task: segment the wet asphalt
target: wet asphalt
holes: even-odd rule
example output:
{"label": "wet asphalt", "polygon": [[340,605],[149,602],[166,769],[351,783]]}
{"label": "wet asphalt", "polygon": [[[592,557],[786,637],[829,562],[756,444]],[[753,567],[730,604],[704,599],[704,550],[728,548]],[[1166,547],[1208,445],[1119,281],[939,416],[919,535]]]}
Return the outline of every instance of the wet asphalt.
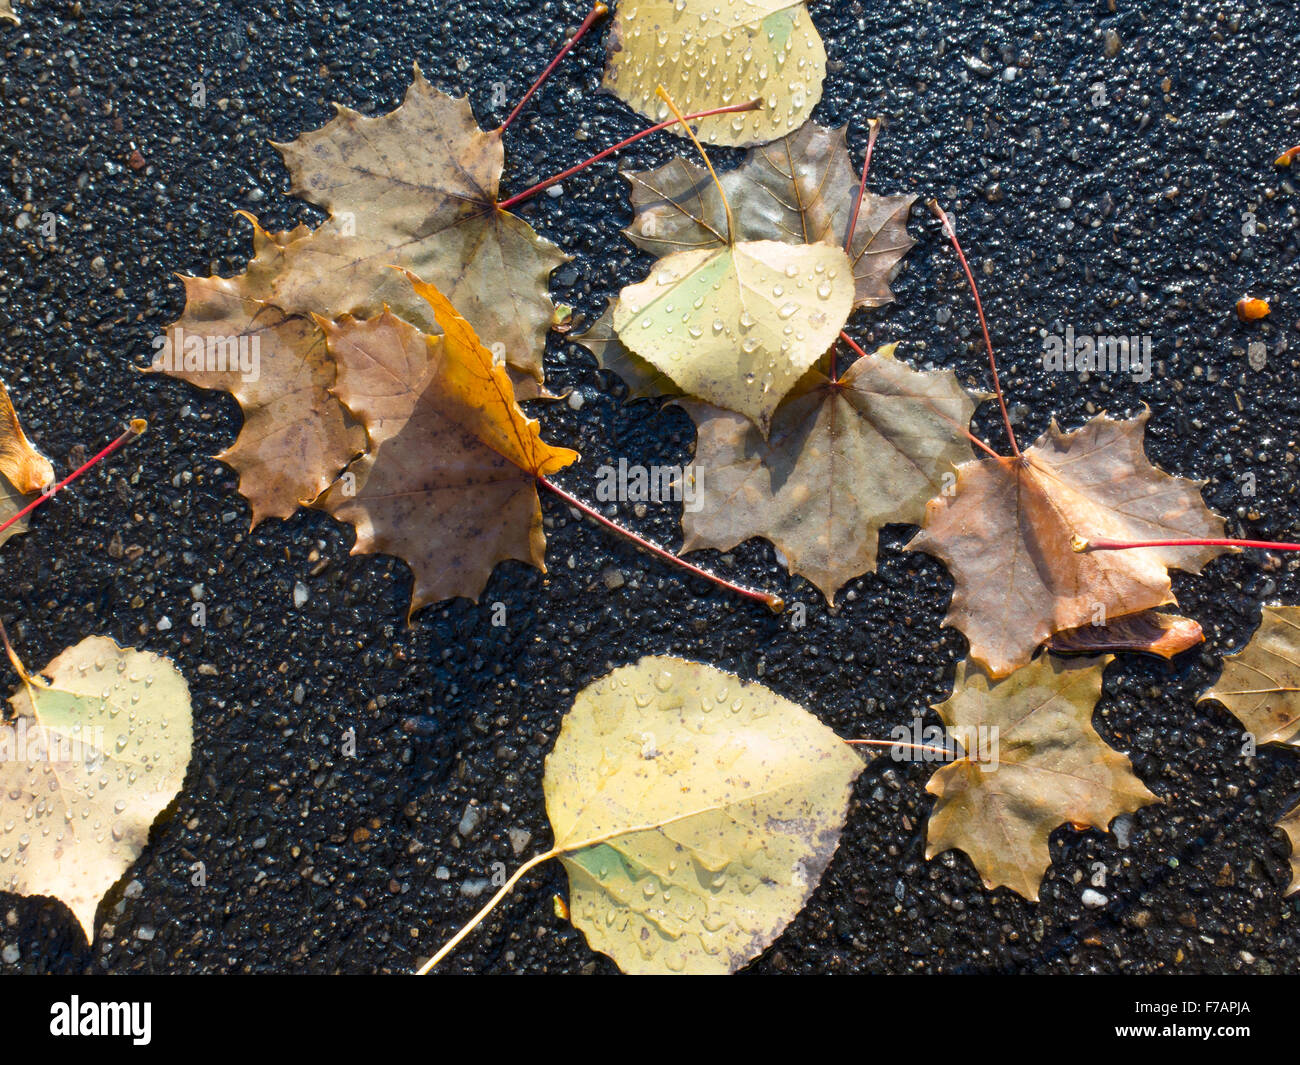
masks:
{"label": "wet asphalt", "polygon": [[[410,573],[389,556],[349,557],[352,531],[310,511],[253,530],[232,472],[211,457],[234,440],[241,418],[231,398],[133,372],[183,304],[176,272],[236,274],[251,250],[243,208],[276,229],[323,216],[284,194],[288,178],[269,140],[287,140],[328,120],[332,100],[372,113],[398,105],[415,60],[437,86],[469,97],[483,125],[497,122],[586,12],[585,0],[242,2],[16,0],[23,26],[0,26],[0,367],[31,436],[64,470],[138,414],[151,419],[149,436],[40,512],[30,533],[5,545],[0,585],[3,618],[33,667],[92,632],[171,656],[194,691],[195,748],[185,787],[143,855],[103,903],[92,948],[58,902],[0,896],[2,969],[29,972],[377,972],[408,970],[477,910],[486,879],[549,843],[541,790],[542,760],[577,689],[613,667],[655,652],[691,656],[764,682],[807,707],[843,736],[882,736],[944,697],[966,641],[942,623],[952,585],[937,561],[900,552],[910,530],[887,529],[878,572],[853,581],[836,615],[758,539],[706,562],[807,606],[805,629],[678,573],[545,499],[549,574],[511,563],[498,567],[480,604],[450,600],[403,622]],[[1167,471],[1206,480],[1204,496],[1239,536],[1300,536],[1296,467],[1300,446],[1300,263],[1294,178],[1271,161],[1300,138],[1299,11],[1291,0],[1256,3],[816,2],[811,9],[831,59],[818,122],[844,124],[859,159],[869,117],[888,118],[871,170],[874,189],[937,196],[954,215],[980,281],[1019,436],[1151,406],[1147,453]],[[1040,903],[985,889],[962,854],[923,859],[929,766],[874,762],[857,783],[841,848],[808,906],[751,969],[763,972],[1276,972],[1297,970],[1299,895],[1285,900],[1287,843],[1271,824],[1300,794],[1300,760],[1283,750],[1242,757],[1239,726],[1219,705],[1194,701],[1257,623],[1262,601],[1300,602],[1295,559],[1231,556],[1174,583],[1184,611],[1205,626],[1207,644],[1170,664],[1129,656],[1110,666],[1094,722],[1164,802],[1124,820],[1116,834],[1058,829]],[[553,335],[546,356],[551,386],[583,398],[540,410],[547,438],[583,453],[561,482],[590,499],[602,462],[686,462],[694,433],[684,413],[627,397],[582,348]],[[618,166],[648,168],[684,147],[659,134],[521,207],[521,215],[576,258],[552,277],[552,296],[591,316],[650,262],[619,235],[630,216]],[[971,388],[989,384],[971,303],[934,221],[919,208],[895,305],[854,319],[863,344],[899,339],[914,365],[954,367]],[[506,193],[519,190],[641,127],[618,101],[600,93],[600,39],[582,44],[507,135]],[[467,972],[615,972],[552,907],[566,886],[559,866],[538,869],[446,965]],[[1150,380],[1043,372],[1042,333],[1150,334],[1158,363]],[[620,517],[662,543],[681,542],[672,505],[622,506]],[[1245,291],[1274,303],[1266,324],[1243,326],[1231,311]],[[1005,439],[989,403],[975,425],[995,445]],[[1104,907],[1086,908],[1082,891],[1104,875]],[[346,731],[356,730],[356,758],[339,753]],[[189,623],[196,600],[208,611],[205,629]]]}

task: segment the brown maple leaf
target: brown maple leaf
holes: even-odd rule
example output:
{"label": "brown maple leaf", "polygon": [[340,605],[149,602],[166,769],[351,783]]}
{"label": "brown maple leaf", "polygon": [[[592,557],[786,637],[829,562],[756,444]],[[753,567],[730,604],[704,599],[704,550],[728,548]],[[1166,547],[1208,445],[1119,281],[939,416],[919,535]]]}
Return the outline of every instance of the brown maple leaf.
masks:
{"label": "brown maple leaf", "polygon": [[354,554],[384,552],[403,558],[413,570],[414,584],[408,617],[425,604],[456,596],[477,599],[497,562],[516,558],[545,570],[542,516],[536,489],[537,479],[576,461],[577,453],[542,441],[537,424],[519,410],[507,375],[440,291],[410,275],[413,288],[428,301],[444,335],[428,335],[386,310],[372,319],[319,320],[339,369],[333,392],[365,424],[370,446],[314,504],[357,528]]}
{"label": "brown maple leaf", "polygon": [[428,308],[390,266],[402,266],[439,287],[470,322],[496,357],[542,380],[542,353],[555,310],[547,291],[550,272],[570,259],[518,217],[497,207],[504,152],[501,130],[481,131],[466,100],[449,96],[430,86],[417,66],[402,106],[387,114],[369,117],[339,105],[331,122],[286,144],[276,144],[293,178],[292,192],[330,211],[330,220],[285,246],[267,299],[290,313],[369,317],[385,307],[428,333],[437,330]]}
{"label": "brown maple leaf", "polygon": [[1101,414],[1074,432],[1064,433],[1054,424],[1021,458],[978,459],[959,467],[955,494],[936,497],[928,506],[923,531],[907,549],[930,553],[945,562],[956,584],[947,621],[968,636],[971,656],[998,678],[1028,663],[1037,647],[1054,633],[1174,602],[1168,570],[1174,568],[1195,572],[1225,549],[1214,547],[1167,547],[1101,553],[1075,552],[1073,537],[1127,540],[1222,538],[1225,523],[1204,506],[1197,482],[1164,474],[1146,459],[1141,441],[1149,411],[1132,420],[1115,420]]}
{"label": "brown maple leaf", "polygon": [[1004,681],[995,682],[964,662],[959,665],[952,696],[934,708],[966,755],[936,771],[926,790],[938,797],[927,825],[927,859],[953,848],[966,852],[989,890],[1005,885],[1030,900],[1038,900],[1041,877],[1051,862],[1048,837],[1062,823],[1106,830],[1113,818],[1159,800],[1134,774],[1128,758],[1107,746],[1090,724],[1109,656],[1065,664],[1045,654]]}
{"label": "brown maple leaf", "polygon": [[230,391],[243,411],[243,424],[234,444],[216,457],[238,471],[240,492],[250,501],[252,526],[269,517],[285,518],[320,494],[365,446],[365,436],[329,390],[335,379],[335,364],[327,349],[324,334],[311,318],[286,314],[282,309],[253,296],[267,267],[266,256],[279,247],[277,236],[258,230],[254,238],[258,251],[245,274],[237,278],[185,277],[186,303],[184,314],[169,330],[151,368],[203,388]]}
{"label": "brown maple leaf", "polygon": [[944,476],[971,454],[964,433],[976,406],[951,371],[918,372],[894,357],[894,344],[855,361],[835,383],[818,371],[809,372],[776,411],[768,440],[742,415],[695,401],[679,401],[698,426],[695,460],[698,498],[683,514],[684,551],[712,548],[726,550],[751,537],[766,537],[787,557],[789,572],[801,574],[817,586],[833,606],[837,590],[848,580],[875,569],[879,530],[887,523],[919,523],[927,502],[942,489]]}
{"label": "brown maple leaf", "polygon": [[[749,151],[741,165],[717,176],[731,210],[735,241],[773,240],[796,244],[825,243],[844,246],[859,185],[846,145],[844,128],[828,129],[810,121],[788,136]],[[627,173],[635,217],[624,233],[641,248],[659,257],[688,249],[721,247],[726,244],[727,220],[723,198],[706,168],[676,157],[655,170]],[[880,196],[866,192],[848,251],[855,280],[854,307],[877,307],[894,300],[888,284],[899,261],[915,243],[905,228],[915,195]]]}

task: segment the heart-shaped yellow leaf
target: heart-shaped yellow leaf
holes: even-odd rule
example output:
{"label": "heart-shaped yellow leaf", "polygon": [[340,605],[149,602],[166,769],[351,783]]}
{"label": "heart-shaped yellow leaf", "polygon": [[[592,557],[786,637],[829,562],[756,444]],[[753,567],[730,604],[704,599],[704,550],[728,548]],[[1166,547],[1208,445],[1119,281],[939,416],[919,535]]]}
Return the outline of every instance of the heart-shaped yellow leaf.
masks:
{"label": "heart-shaped yellow leaf", "polygon": [[612,322],[619,339],[633,352],[667,376],[687,394],[747,416],[766,437],[775,408],[809,368],[830,348],[853,307],[854,283],[851,265],[841,248],[821,243],[795,245],[769,240],[731,243],[718,248],[685,251],[659,259],[644,282],[623,288]]}
{"label": "heart-shaped yellow leaf", "polygon": [[0,824],[0,888],[20,894],[56,896],[70,908],[90,942],[94,937],[94,915],[100,899],[144,850],[152,823],[180,790],[191,755],[192,729],[190,696],[185,679],[167,658],[120,646],[106,637],[91,636],[58,655],[39,676],[28,675],[14,659],[24,681],[10,701],[15,717],[0,729],[0,792],[5,798]]}
{"label": "heart-shaped yellow leaf", "polygon": [[806,902],[835,851],[846,815],[850,786],[864,765],[856,753],[803,708],[764,687],[703,664],[658,655],[618,669],[580,692],[546,763],[544,787],[556,848],[570,876],[570,914],[593,948],[610,955],[626,973],[726,973],[740,968],[770,944]]}

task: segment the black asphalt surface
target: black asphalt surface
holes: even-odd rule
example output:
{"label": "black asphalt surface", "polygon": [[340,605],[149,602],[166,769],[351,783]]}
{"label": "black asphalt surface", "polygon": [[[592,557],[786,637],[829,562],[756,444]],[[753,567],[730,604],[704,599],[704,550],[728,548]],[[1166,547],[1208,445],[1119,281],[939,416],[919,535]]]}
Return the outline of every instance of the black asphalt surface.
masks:
{"label": "black asphalt surface", "polygon": [[[416,60],[437,86],[469,97],[484,126],[498,122],[588,9],[584,0],[238,2],[17,0],[23,26],[0,26],[0,368],[32,437],[65,470],[139,414],[151,419],[149,436],[48,506],[2,551],[0,612],[32,667],[93,632],[173,657],[194,691],[195,748],[184,790],[141,858],[102,904],[93,948],[59,902],[0,896],[2,969],[27,972],[380,972],[409,970],[475,912],[494,867],[550,844],[541,791],[542,761],[577,690],[612,667],[655,652],[692,656],[765,683],[806,706],[842,736],[884,736],[945,696],[966,640],[942,624],[952,583],[938,562],[899,551],[910,530],[887,531],[878,572],[854,581],[837,615],[757,539],[707,563],[807,605],[806,629],[682,575],[544,498],[550,572],[500,565],[480,603],[446,601],[404,623],[410,572],[389,556],[349,557],[352,531],[310,511],[254,530],[231,471],[211,457],[234,440],[241,418],[232,399],[133,371],[184,302],[175,272],[236,274],[251,251],[245,208],[276,229],[323,216],[285,193],[287,175],[269,140],[288,140],[327,121],[332,100],[372,113],[398,105]],[[982,289],[1020,437],[1151,406],[1147,453],[1167,471],[1207,480],[1203,495],[1240,536],[1300,536],[1297,189],[1273,157],[1300,139],[1299,12],[1293,0],[1253,3],[816,1],[811,9],[832,61],[817,121],[845,124],[859,161],[870,116],[889,118],[872,166],[872,188],[937,196],[953,212]],[[929,766],[876,761],[860,777],[839,852],[806,909],[750,970],[765,972],[1272,972],[1297,970],[1297,899],[1285,899],[1287,842],[1271,825],[1300,793],[1300,760],[1283,750],[1242,757],[1239,725],[1218,704],[1194,702],[1270,601],[1300,602],[1294,558],[1226,557],[1174,587],[1209,639],[1171,665],[1130,656],[1111,665],[1094,723],[1165,803],[1139,811],[1114,835],[1058,829],[1040,903],[985,889],[964,855],[923,859]],[[650,262],[618,233],[630,216],[618,168],[654,166],[686,147],[659,134],[521,207],[521,215],[576,258],[552,277],[552,295],[591,316]],[[684,413],[626,397],[582,349],[553,335],[546,355],[549,381],[584,398],[540,411],[548,439],[583,452],[561,483],[591,499],[602,462],[683,463],[694,435]],[[913,364],[955,367],[972,388],[989,384],[970,299],[934,221],[920,208],[896,304],[854,321],[863,344],[898,338]],[[568,59],[507,136],[506,193],[520,190],[641,128],[620,102],[599,92],[604,31]],[[559,865],[539,869],[445,965],[467,972],[615,972],[551,906],[567,885]],[[1043,372],[1041,336],[1071,324],[1078,333],[1151,334],[1158,363],[1151,381]],[[660,542],[681,542],[672,505],[621,517]],[[1273,300],[1272,318],[1247,328],[1231,312],[1244,291]],[[984,437],[1004,443],[992,403],[975,420]],[[1083,905],[1100,862],[1105,906]],[[196,595],[207,605],[207,629],[189,624]],[[1266,344],[1262,370],[1246,357],[1251,340]],[[53,242],[37,229],[46,211],[58,218]],[[355,728],[357,757],[339,754],[347,730]],[[508,624],[492,627],[491,603],[506,604]]]}

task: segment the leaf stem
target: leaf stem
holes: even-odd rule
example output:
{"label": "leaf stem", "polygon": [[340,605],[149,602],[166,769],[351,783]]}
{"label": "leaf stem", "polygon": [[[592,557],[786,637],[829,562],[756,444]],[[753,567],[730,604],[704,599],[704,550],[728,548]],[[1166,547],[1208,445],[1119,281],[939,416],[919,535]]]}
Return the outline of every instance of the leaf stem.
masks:
{"label": "leaf stem", "polygon": [[[939,408],[929,397],[921,396],[912,396],[908,398],[920,398],[937,414],[955,428],[973,444],[995,459],[1003,459],[1000,455],[984,441],[972,433],[968,427],[962,425]],[[868,353],[846,333],[842,331],[839,336],[861,357],[867,357]]]}
{"label": "leaf stem", "polygon": [[473,929],[477,927],[514,887],[525,874],[538,865],[563,852],[553,849],[535,856],[524,863],[514,873],[479,912],[436,953],[417,970],[416,975],[425,975],[440,963]]}
{"label": "leaf stem", "polygon": [[532,85],[498,129],[498,133],[503,132],[510,125],[536,92],[573,47],[577,44],[593,25],[607,14],[609,9],[606,4],[597,0],[592,9],[579,27]]}
{"label": "leaf stem", "polygon": [[591,518],[635,543],[644,549],[696,575],[745,598],[763,603],[771,610],[778,614],[784,610],[784,600],[777,595],[741,586],[697,566],[666,550],[602,515],[593,507],[561,488],[544,476],[537,475],[539,483]]}
{"label": "leaf stem", "polygon": [[951,221],[935,199],[930,199],[927,204],[931,211],[940,219],[945,234],[953,245],[972,292],[985,342],[994,386],[1006,430],[1014,456],[1019,460],[1022,455],[1012,427],[1001,385],[993,348],[977,286]]}
{"label": "leaf stem", "polygon": [[727,225],[727,244],[734,244],[734,224],[732,212],[724,190],[708,156],[693,130],[689,126],[686,119],[675,104],[664,87],[660,84],[656,90],[656,94],[663,99],[685,131],[701,156],[713,180],[723,204]]}
{"label": "leaf stem", "polygon": [[861,206],[865,196],[867,179],[870,167],[873,151],[881,126],[881,122],[879,118],[870,119],[868,140],[860,183],[847,232],[844,246],[846,254],[851,255],[852,243]]}
{"label": "leaf stem", "polygon": [[5,625],[0,620],[0,641],[11,664],[24,684],[30,688],[31,678],[21,660],[11,645]]}
{"label": "leaf stem", "polygon": [[1118,541],[1100,538],[1090,540],[1075,535],[1070,544],[1076,553],[1111,550],[1125,550],[1158,547],[1231,547],[1269,550],[1300,551],[1300,543],[1262,541],[1226,538],[1153,540],[1149,541]]}
{"label": "leaf stem", "polygon": [[128,429],[94,456],[85,462],[61,481],[52,486],[17,513],[0,524],[0,534],[5,530],[52,497],[92,467],[120,448],[145,432],[148,423],[143,419],[133,419]]}
{"label": "leaf stem", "polygon": [[[507,210],[635,142],[654,133],[678,124],[678,119],[674,118],[647,128],[594,155],[582,162],[498,203],[498,209]],[[685,116],[689,121],[717,114],[757,110],[761,104],[757,99],[746,103],[715,108]]]}

